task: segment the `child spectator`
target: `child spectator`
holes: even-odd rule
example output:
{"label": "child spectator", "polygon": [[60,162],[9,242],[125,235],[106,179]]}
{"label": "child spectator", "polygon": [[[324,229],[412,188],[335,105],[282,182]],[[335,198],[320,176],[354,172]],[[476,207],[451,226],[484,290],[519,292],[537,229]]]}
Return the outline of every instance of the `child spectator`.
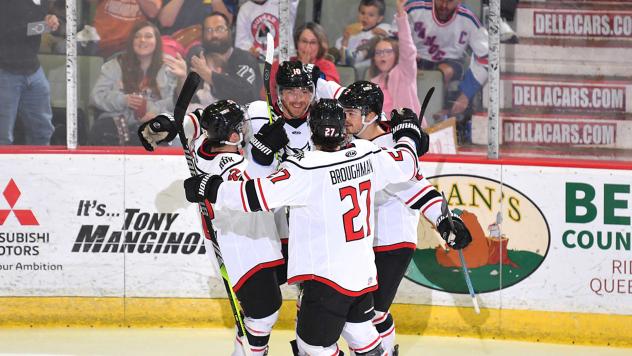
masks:
{"label": "child spectator", "polygon": [[175,76],[169,71],[163,61],[162,43],[158,28],[150,22],[141,22],[134,27],[128,40],[125,52],[103,64],[100,75],[91,94],[91,104],[101,111],[92,129],[89,141],[94,145],[116,145],[139,144],[136,133],[138,126],[162,112],[172,112],[174,104],[173,100],[177,83]]}
{"label": "child spectator", "polygon": [[[417,73],[416,50],[412,37],[407,16],[404,10],[404,4],[406,0],[398,0],[395,18],[397,25],[399,40],[388,37],[379,39],[370,49],[371,66],[368,73],[372,76],[371,82],[378,84],[382,90],[384,95],[383,109],[384,113],[390,113],[393,108],[400,108],[404,107],[412,109],[415,113],[419,113],[420,107],[416,77]],[[425,126],[425,120],[421,123]]]}
{"label": "child spectator", "polygon": [[[265,54],[267,33],[270,32],[273,36],[276,49],[279,45],[279,4],[280,0],[252,0],[243,4],[240,8],[236,23],[236,30],[235,47],[239,48],[250,53],[257,58],[264,58]],[[290,1],[290,12],[291,28],[294,28],[294,24],[296,16],[298,4],[298,0],[282,0],[285,1]],[[295,49],[290,46],[289,53],[293,53]]]}
{"label": "child spectator", "polygon": [[385,11],[385,5],[383,0],[361,0],[358,9],[358,22],[348,25],[345,29],[343,35],[337,39],[335,46],[340,55],[339,64],[356,66],[364,62],[365,67],[368,66],[368,52],[370,44],[370,40],[376,36],[387,36],[391,29],[390,25],[383,22]]}
{"label": "child spectator", "polygon": [[162,0],[89,0],[92,2],[98,2],[97,5],[93,23],[100,38],[99,43],[99,55],[107,59],[114,54],[124,50],[128,38],[133,28],[137,23],[150,20],[156,18],[162,6]]}

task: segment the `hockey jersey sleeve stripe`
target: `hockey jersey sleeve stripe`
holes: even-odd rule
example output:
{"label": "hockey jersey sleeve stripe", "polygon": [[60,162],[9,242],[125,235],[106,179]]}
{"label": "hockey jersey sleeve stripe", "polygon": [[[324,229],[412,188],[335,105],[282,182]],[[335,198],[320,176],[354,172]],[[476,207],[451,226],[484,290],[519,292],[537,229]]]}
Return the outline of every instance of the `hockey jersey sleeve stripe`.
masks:
{"label": "hockey jersey sleeve stripe", "polygon": [[415,177],[416,177],[418,170],[418,158],[415,151],[411,147],[408,143],[399,143],[395,145],[395,149],[401,149],[402,152],[406,152],[412,156],[412,160],[414,163],[414,169],[411,176],[411,179]]}
{"label": "hockey jersey sleeve stripe", "polygon": [[250,180],[245,182],[245,189],[244,189],[250,212],[262,211],[262,207],[260,203],[258,198],[254,180]]}
{"label": "hockey jersey sleeve stripe", "polygon": [[271,210],[268,207],[267,202],[263,193],[262,187],[261,184],[261,179],[256,179],[257,185],[258,190],[261,201],[266,212],[267,211]]}
{"label": "hockey jersey sleeve stripe", "polygon": [[406,205],[410,205],[418,196],[422,194],[430,188],[433,186],[429,185],[428,185],[423,188],[417,193],[415,195],[405,202]]}
{"label": "hockey jersey sleeve stripe", "polygon": [[347,88],[342,86],[337,89],[336,90],[334,93],[333,98],[338,99],[339,96],[343,89]]}
{"label": "hockey jersey sleeve stripe", "polygon": [[441,202],[442,200],[442,198],[434,198],[433,201],[428,204],[423,208],[422,213],[423,214],[432,206],[436,204]]}
{"label": "hockey jersey sleeve stripe", "polygon": [[419,210],[427,204],[434,199],[439,198],[442,196],[436,190],[432,189],[426,193],[421,196],[421,198],[414,202],[415,203],[410,204],[410,208],[415,210]]}
{"label": "hockey jersey sleeve stripe", "polygon": [[458,14],[467,18],[471,20],[477,28],[480,28],[482,25],[479,20],[478,18],[472,11],[465,7],[459,5],[458,10]]}

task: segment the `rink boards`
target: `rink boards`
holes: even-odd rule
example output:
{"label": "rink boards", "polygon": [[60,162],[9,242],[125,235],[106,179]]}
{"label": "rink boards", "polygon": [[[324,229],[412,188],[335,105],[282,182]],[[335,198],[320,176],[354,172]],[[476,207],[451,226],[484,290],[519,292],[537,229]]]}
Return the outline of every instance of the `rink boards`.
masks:
{"label": "rink boards", "polygon": [[[400,332],[438,334],[446,333],[567,342],[632,345],[632,246],[630,220],[632,216],[631,165],[564,161],[506,160],[491,162],[475,158],[449,158],[434,156],[423,160],[423,174],[448,197],[451,207],[464,213],[475,240],[465,253],[483,310],[481,315],[474,315],[458,263],[453,258],[454,251],[444,252],[435,233],[424,219],[420,225],[417,251],[400,289],[393,309]],[[185,201],[181,183],[188,173],[184,157],[168,150],[152,157],[129,149],[125,155],[107,151],[49,152],[9,152],[0,155],[0,281],[0,325],[230,325],[231,318],[222,284],[203,249],[203,236],[195,207]],[[294,315],[292,288],[288,288],[279,326],[292,328]],[[501,225],[495,225],[498,212],[502,215]]]}

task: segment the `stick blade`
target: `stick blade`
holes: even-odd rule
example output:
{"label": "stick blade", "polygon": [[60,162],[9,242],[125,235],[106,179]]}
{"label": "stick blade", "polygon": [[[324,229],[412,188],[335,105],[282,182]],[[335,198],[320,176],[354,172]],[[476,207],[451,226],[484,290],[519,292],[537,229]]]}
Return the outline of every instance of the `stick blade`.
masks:
{"label": "stick blade", "polygon": [[274,52],[274,39],[271,33],[269,32],[268,31],[266,38],[266,49],[265,62],[271,64],[272,64],[273,60]]}

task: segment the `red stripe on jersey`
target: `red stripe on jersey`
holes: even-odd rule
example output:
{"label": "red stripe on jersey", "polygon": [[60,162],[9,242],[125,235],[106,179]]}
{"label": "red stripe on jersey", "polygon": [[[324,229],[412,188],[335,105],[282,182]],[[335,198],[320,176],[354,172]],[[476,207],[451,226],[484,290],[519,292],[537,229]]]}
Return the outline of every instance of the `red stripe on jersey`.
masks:
{"label": "red stripe on jersey", "polygon": [[336,356],[340,355],[340,351],[338,346],[336,343],[336,350],[332,356]]}
{"label": "red stripe on jersey", "polygon": [[246,179],[247,180],[251,180],[250,176],[248,175],[246,171],[243,171],[243,175]]}
{"label": "red stripe on jersey", "polygon": [[415,250],[416,248],[416,244],[411,242],[399,242],[401,243],[397,243],[390,245],[380,246],[376,246],[373,248],[374,252],[382,252],[391,251],[399,249],[411,249]]}
{"label": "red stripe on jersey", "polygon": [[334,93],[333,98],[336,98],[337,100],[340,91],[346,87],[342,87],[342,86],[338,88],[337,88]]}
{"label": "red stripe on jersey", "polygon": [[429,204],[422,210],[422,214],[424,214],[426,210],[432,206],[433,205],[437,203],[440,203],[442,200],[442,198],[437,198]]}
{"label": "red stripe on jersey", "polygon": [[274,267],[281,265],[285,263],[283,258],[277,260],[261,263],[255,266],[245,273],[233,287],[234,291],[237,292],[249,278],[262,269]]}
{"label": "red stripe on jersey", "polygon": [[269,211],[270,209],[268,208],[266,200],[262,190],[261,184],[261,180],[260,179],[256,179],[258,190],[259,188],[259,194],[263,203],[263,207],[265,208],[265,211]]}
{"label": "red stripe on jersey", "polygon": [[408,149],[403,149],[400,151],[406,152],[412,156],[412,159],[414,163],[414,170],[412,175],[411,178],[412,179],[416,177],[418,170],[418,158],[413,152]]}
{"label": "red stripe on jersey", "polygon": [[375,345],[381,341],[381,337],[379,334],[378,337],[368,345],[364,347],[355,349],[353,349],[349,348],[356,353],[359,352],[365,351],[365,350],[373,348]]}
{"label": "red stripe on jersey", "polygon": [[408,205],[413,202],[416,198],[422,194],[427,190],[433,186],[431,185],[429,185],[423,188],[417,193],[415,195],[405,202],[405,205]]}
{"label": "red stripe on jersey", "polygon": [[288,242],[289,238],[281,238],[280,240],[282,244],[288,244],[289,240]]}
{"label": "red stripe on jersey", "polygon": [[363,289],[359,291],[353,291],[346,289],[342,287],[336,283],[326,278],[312,274],[306,274],[304,275],[299,275],[292,277],[288,279],[288,284],[293,284],[297,282],[305,281],[310,280],[314,280],[327,285],[340,293],[348,296],[355,297],[377,290],[378,286],[377,284]]}
{"label": "red stripe on jersey", "polygon": [[240,185],[240,195],[242,203],[243,210],[246,212],[250,212],[249,211],[246,205],[244,194],[244,186],[245,182],[242,181]]}

